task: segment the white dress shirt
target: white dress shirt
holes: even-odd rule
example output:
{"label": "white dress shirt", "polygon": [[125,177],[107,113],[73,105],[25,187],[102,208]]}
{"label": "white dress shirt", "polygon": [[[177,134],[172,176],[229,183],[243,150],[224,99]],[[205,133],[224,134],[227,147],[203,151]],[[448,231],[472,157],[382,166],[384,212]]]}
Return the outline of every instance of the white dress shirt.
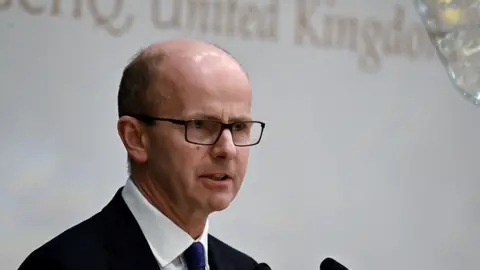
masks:
{"label": "white dress shirt", "polygon": [[208,261],[208,220],[201,236],[196,240],[174,223],[167,217],[152,205],[148,201],[139,190],[131,179],[129,179],[122,190],[122,196],[136,220],[149,244],[151,250],[159,264],[161,270],[187,270],[182,254],[190,245],[196,241],[201,242],[205,249],[205,256],[206,270],[209,270]]}

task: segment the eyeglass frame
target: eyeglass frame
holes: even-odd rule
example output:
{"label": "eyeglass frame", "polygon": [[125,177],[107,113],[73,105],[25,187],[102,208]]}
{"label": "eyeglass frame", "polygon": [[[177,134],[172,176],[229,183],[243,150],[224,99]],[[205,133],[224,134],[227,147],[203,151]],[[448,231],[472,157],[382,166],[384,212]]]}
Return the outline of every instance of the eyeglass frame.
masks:
{"label": "eyeglass frame", "polygon": [[[157,121],[169,122],[178,125],[184,126],[184,138],[186,142],[193,144],[207,146],[215,145],[220,138],[224,130],[228,129],[233,137],[233,133],[232,129],[235,124],[242,123],[257,123],[261,125],[261,130],[260,134],[256,143],[244,145],[238,145],[233,142],[235,146],[240,147],[248,147],[258,145],[261,141],[266,123],[259,121],[251,120],[241,121],[237,121],[229,123],[225,123],[219,120],[213,119],[195,119],[185,120],[169,118],[159,117],[155,117],[143,114],[127,114],[124,116],[129,116],[147,124],[151,124]],[[187,134],[188,132],[188,125],[194,121],[211,121],[219,123],[221,127],[216,139],[215,139],[213,143],[201,143],[190,141]]]}

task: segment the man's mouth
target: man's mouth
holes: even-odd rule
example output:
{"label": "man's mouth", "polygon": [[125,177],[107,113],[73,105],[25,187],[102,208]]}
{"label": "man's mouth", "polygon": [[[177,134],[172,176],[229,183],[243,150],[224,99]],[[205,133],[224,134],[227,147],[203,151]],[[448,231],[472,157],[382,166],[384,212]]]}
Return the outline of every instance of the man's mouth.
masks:
{"label": "man's mouth", "polygon": [[223,174],[219,173],[220,174],[210,174],[202,175],[202,177],[208,178],[214,181],[224,181],[232,178],[227,174]]}

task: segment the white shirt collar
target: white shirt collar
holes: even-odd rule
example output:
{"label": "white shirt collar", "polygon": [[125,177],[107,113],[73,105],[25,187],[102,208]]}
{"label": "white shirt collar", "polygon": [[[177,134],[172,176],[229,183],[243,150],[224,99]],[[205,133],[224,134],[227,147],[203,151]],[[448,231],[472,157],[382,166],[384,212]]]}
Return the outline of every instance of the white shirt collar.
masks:
{"label": "white shirt collar", "polygon": [[142,194],[131,179],[129,178],[122,191],[122,196],[131,212],[134,216],[150,246],[152,252],[157,259],[162,268],[164,267],[182,255],[182,254],[193,242],[198,241],[202,243],[205,248],[205,262],[208,262],[208,232],[209,222],[207,221],[205,228],[199,239],[195,240],[152,205],[148,201]]}

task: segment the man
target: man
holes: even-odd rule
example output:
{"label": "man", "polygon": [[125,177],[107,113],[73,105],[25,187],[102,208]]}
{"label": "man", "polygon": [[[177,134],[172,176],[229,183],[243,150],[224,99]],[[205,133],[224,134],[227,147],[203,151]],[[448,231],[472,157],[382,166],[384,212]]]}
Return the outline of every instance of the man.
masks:
{"label": "man", "polygon": [[233,57],[220,48],[200,41],[181,39],[152,45],[139,53],[125,69],[120,84],[118,98],[118,132],[128,153],[130,178],[103,210],[87,220],[64,232],[29,255],[19,269],[97,270],[118,269],[132,270],[177,269],[247,270],[254,269],[257,264],[255,260],[208,234],[208,217],[212,212],[224,210],[237,195],[245,175],[249,153],[249,147],[260,142],[265,124],[251,119],[251,88],[246,74]]}

